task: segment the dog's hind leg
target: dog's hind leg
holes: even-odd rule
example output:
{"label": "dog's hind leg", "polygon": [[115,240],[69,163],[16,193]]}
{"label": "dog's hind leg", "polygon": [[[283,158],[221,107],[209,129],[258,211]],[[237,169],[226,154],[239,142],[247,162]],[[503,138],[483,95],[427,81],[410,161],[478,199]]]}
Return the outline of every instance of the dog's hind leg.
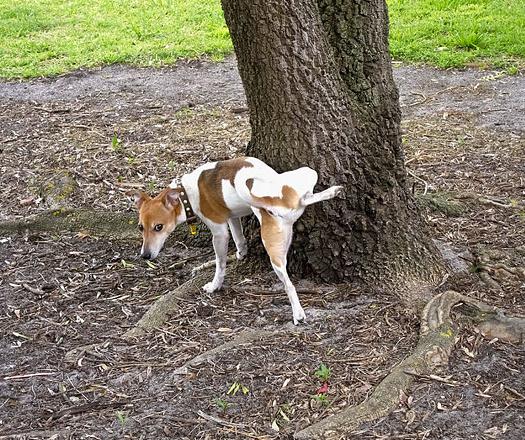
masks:
{"label": "dog's hind leg", "polygon": [[306,194],[301,198],[300,202],[302,206],[307,206],[316,203],[334,198],[342,192],[343,188],[342,186],[333,186],[321,192],[313,194],[312,193]]}
{"label": "dog's hind leg", "polygon": [[209,293],[220,289],[222,286],[225,274],[228,246],[229,237],[227,224],[209,226],[213,235],[213,245],[216,257],[216,269],[214,277],[212,281],[203,286],[203,290]]}
{"label": "dog's hind leg", "polygon": [[241,218],[231,218],[228,222],[229,227],[234,241],[237,249],[236,255],[237,259],[241,260],[246,256],[247,252],[247,245],[246,240],[244,236],[241,222]]}
{"label": "dog's hind leg", "polygon": [[303,309],[298,298],[296,290],[289,277],[286,269],[287,261],[287,255],[293,234],[293,223],[286,223],[283,219],[273,216],[263,209],[259,209],[256,213],[261,223],[261,237],[266,250],[270,258],[273,269],[283,284],[292,308],[293,318],[293,322],[297,325],[300,321],[305,321],[306,317]]}

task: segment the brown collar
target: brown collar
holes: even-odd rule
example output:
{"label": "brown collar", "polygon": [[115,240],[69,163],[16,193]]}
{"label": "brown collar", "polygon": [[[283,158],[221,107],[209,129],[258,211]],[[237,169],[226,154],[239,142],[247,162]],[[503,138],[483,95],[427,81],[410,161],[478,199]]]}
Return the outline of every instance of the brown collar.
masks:
{"label": "brown collar", "polygon": [[185,189],[179,181],[178,189],[180,189],[179,198],[185,211],[186,215],[186,222],[191,225],[192,224],[197,223],[199,219],[198,218],[194,212],[192,208],[191,204],[187,196],[187,193]]}

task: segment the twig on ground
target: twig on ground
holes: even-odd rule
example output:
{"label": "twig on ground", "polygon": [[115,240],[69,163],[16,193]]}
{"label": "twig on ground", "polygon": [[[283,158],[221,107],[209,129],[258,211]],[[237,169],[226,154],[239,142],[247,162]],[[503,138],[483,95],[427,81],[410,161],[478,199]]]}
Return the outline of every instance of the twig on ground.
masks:
{"label": "twig on ground", "polygon": [[267,338],[276,334],[276,331],[270,331],[255,329],[243,331],[234,339],[219,346],[202,353],[188,361],[182,366],[173,371],[175,375],[187,374],[189,372],[189,368],[197,366],[214,358],[218,355],[241,345],[248,344],[257,339]]}
{"label": "twig on ground", "polygon": [[424,184],[424,188],[423,195],[426,195],[428,191],[429,185],[427,181],[418,176],[413,172],[411,170],[407,169],[407,173],[417,180]]}
{"label": "twig on ground", "polygon": [[32,293],[40,296],[45,294],[43,290],[31,286],[26,283],[23,283],[22,286],[27,290]]}
{"label": "twig on ground", "polygon": [[488,272],[484,271],[481,271],[478,273],[481,280],[489,287],[497,291],[502,291],[502,288],[499,283],[492,278]]}
{"label": "twig on ground", "polygon": [[244,428],[247,426],[243,424],[234,423],[224,420],[215,416],[209,415],[200,410],[199,410],[195,413],[201,417],[206,420],[224,426],[229,427]]}
{"label": "twig on ground", "polygon": [[18,380],[35,377],[42,376],[50,376],[58,374],[58,372],[39,372],[37,373],[33,373],[18,375],[10,376],[6,376],[1,379],[3,380]]}
{"label": "twig on ground", "polygon": [[53,413],[47,421],[49,423],[53,421],[61,418],[67,415],[73,415],[90,411],[94,410],[97,411],[102,410],[108,408],[112,408],[124,406],[129,404],[125,402],[92,402],[84,404],[68,407]]}
{"label": "twig on ground", "polygon": [[62,430],[51,430],[29,431],[22,431],[22,432],[0,435],[0,440],[18,440],[16,439],[24,440],[28,438],[56,439],[65,438],[69,438],[69,434],[71,431],[69,427]]}

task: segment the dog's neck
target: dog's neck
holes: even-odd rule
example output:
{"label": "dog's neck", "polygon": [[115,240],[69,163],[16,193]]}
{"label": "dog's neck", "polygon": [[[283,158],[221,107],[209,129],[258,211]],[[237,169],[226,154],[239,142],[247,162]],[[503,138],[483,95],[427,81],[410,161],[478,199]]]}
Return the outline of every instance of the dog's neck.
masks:
{"label": "dog's neck", "polygon": [[179,191],[179,202],[182,208],[181,212],[179,215],[180,223],[186,222],[190,225],[196,223],[199,219],[194,211],[189,198],[187,190],[188,186],[187,184],[185,188],[180,179],[177,179],[170,184],[170,187]]}

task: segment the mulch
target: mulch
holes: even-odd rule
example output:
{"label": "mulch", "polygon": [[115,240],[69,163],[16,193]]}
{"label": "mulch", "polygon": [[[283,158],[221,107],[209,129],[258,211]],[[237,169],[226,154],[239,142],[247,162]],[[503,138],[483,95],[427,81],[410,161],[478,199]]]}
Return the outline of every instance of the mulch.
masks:
{"label": "mulch", "polygon": [[[308,316],[308,325],[293,327],[288,301],[271,272],[240,280],[230,279],[224,292],[184,299],[165,325],[140,339],[128,341],[121,336],[138,321],[155,299],[187,280],[193,267],[211,258],[208,250],[173,242],[152,265],[138,258],[139,241],[110,241],[78,232],[58,235],[28,233],[23,236],[0,237],[0,295],[4,304],[0,322],[0,438],[93,438],[282,439],[343,407],[363,401],[377,383],[417,344],[418,317],[407,309],[401,292],[395,297],[353,286],[318,286],[302,281],[300,298]],[[232,104],[187,106],[128,92],[117,97],[105,92],[88,98],[33,102],[0,101],[0,218],[20,218],[66,202],[68,206],[121,211],[133,209],[128,191],[139,188],[153,192],[198,163],[238,155],[249,137],[247,113]],[[525,188],[524,139],[517,134],[481,128],[469,112],[414,116],[402,122],[411,183],[435,237],[461,250],[471,272],[449,280],[440,288],[452,288],[525,316],[525,288],[519,269],[525,267]],[[448,368],[422,378],[391,415],[347,434],[347,438],[466,439],[522,439],[525,426],[525,353],[523,349],[497,340],[487,341],[465,322]],[[229,341],[247,329],[276,329],[275,336],[233,347],[182,375],[174,370],[196,356]],[[331,369],[326,382],[314,374],[323,363]],[[327,383],[325,398],[318,392]]]}

